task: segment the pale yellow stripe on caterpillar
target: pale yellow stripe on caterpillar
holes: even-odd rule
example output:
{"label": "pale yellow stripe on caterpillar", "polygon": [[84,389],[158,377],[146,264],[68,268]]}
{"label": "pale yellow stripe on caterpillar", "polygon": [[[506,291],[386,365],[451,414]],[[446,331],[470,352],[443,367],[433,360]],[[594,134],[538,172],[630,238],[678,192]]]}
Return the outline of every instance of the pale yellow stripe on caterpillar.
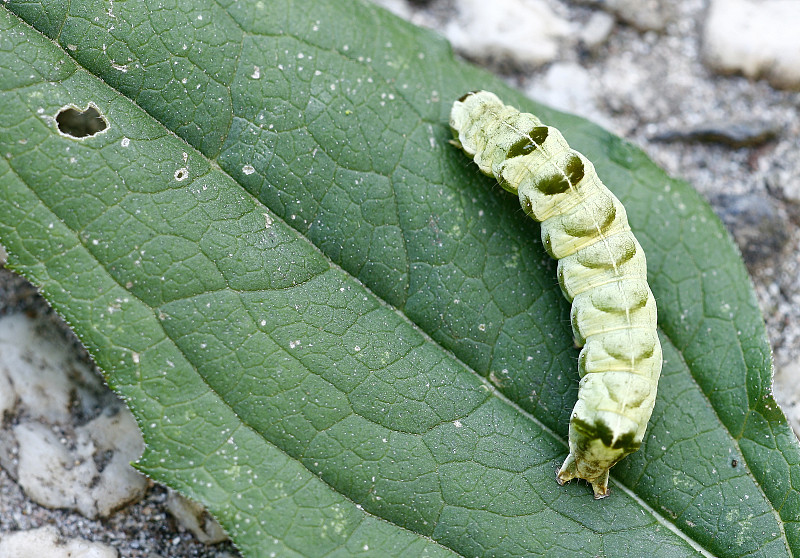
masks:
{"label": "pale yellow stripe on caterpillar", "polygon": [[453,104],[450,121],[457,145],[473,158],[481,171],[496,178],[503,188],[518,195],[524,211],[541,223],[541,238],[548,253],[558,260],[558,280],[565,297],[572,303],[571,318],[575,343],[582,348],[578,361],[580,384],[578,399],[571,415],[569,430],[569,454],[556,475],[560,485],[576,477],[591,482],[596,499],[608,495],[609,468],[640,447],[652,411],[662,364],[661,349],[656,330],[656,304],[648,285],[645,254],[631,231],[623,205],[600,180],[590,160],[571,149],[559,131],[543,124],[537,117],[503,104],[492,92],[480,91],[467,94]]}

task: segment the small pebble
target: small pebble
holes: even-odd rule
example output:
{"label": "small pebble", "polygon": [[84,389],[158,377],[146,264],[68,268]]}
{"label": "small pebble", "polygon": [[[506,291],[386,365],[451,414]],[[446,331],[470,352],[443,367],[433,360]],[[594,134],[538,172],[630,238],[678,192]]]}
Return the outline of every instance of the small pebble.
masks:
{"label": "small pebble", "polygon": [[443,31],[456,49],[471,59],[487,61],[521,67],[537,66],[553,60],[558,53],[560,42],[574,33],[567,21],[558,17],[543,0],[507,0],[501,3],[487,2],[483,0],[463,0],[454,4],[457,13]]}
{"label": "small pebble", "polygon": [[780,129],[773,124],[765,122],[749,121],[731,122],[710,122],[706,124],[680,129],[675,129],[659,133],[651,137],[652,141],[671,142],[679,141],[684,142],[718,143],[735,148],[760,146],[776,138]]}
{"label": "small pebble", "polygon": [[711,202],[717,213],[736,241],[748,266],[752,268],[757,267],[780,253],[789,239],[791,225],[781,211],[777,202],[765,194],[759,193],[752,193],[743,195],[732,195],[724,194],[714,197]]}
{"label": "small pebble", "polygon": [[640,31],[663,31],[668,23],[674,18],[673,3],[668,0],[583,0],[587,3],[602,8],[615,15],[616,17]]}
{"label": "small pebble", "polygon": [[5,558],[118,558],[118,552],[108,545],[77,538],[62,538],[53,525],[40,528],[3,534],[0,540],[0,557]]}
{"label": "small pebble", "polygon": [[757,2],[750,0],[712,0],[704,31],[705,60],[709,66],[721,73],[740,73],[752,79],[765,77],[775,88],[800,89],[800,3],[795,0],[768,0]]}

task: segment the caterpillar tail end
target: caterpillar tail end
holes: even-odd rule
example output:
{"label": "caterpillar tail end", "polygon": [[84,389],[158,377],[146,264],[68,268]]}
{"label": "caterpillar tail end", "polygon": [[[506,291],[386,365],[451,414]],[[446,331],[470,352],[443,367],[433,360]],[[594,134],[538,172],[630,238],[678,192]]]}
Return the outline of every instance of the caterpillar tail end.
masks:
{"label": "caterpillar tail end", "polygon": [[563,485],[567,482],[576,478],[585,480],[590,483],[593,489],[595,499],[601,499],[607,497],[610,492],[608,487],[609,469],[606,469],[597,476],[587,477],[589,476],[582,476],[578,471],[578,465],[574,456],[570,453],[559,470],[556,475],[556,479],[559,485]]}

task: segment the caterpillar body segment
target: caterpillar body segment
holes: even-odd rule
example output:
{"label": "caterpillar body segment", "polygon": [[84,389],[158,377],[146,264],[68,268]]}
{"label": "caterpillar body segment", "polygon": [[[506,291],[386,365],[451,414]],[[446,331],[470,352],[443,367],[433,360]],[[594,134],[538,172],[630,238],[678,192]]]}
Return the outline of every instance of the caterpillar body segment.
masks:
{"label": "caterpillar body segment", "polygon": [[558,261],[558,280],[565,297],[572,303],[571,316],[575,344],[583,347],[579,357],[580,388],[569,426],[569,454],[556,475],[560,484],[579,477],[591,483],[596,498],[607,497],[609,469],[622,458],[640,448],[653,407],[663,359],[656,329],[656,304],[647,282],[645,254],[630,229],[624,206],[600,180],[590,160],[570,148],[559,130],[545,125],[533,115],[503,104],[494,93],[480,91],[467,94],[453,104],[450,121],[458,146],[473,159],[483,173],[495,177],[503,188],[518,195],[525,213],[541,223],[541,238],[547,252]]}

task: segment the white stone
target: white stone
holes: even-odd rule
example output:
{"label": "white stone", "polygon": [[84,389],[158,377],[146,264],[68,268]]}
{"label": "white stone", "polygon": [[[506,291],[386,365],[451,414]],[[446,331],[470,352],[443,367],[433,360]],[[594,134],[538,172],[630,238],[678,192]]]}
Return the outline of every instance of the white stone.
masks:
{"label": "white stone", "polygon": [[[21,315],[12,315],[0,319],[0,408],[6,417],[18,417],[6,422],[0,433],[0,463],[17,481],[29,498],[46,507],[74,509],[89,518],[105,517],[129,502],[139,499],[145,492],[148,480],[130,466],[130,462],[137,459],[143,450],[142,437],[132,415],[120,401],[110,396],[100,377],[76,359],[68,346],[53,342],[57,337],[42,324]],[[75,424],[76,416],[94,416],[91,420]]]}
{"label": "white stone", "polygon": [[773,389],[774,395],[781,408],[784,412],[790,424],[798,435],[800,435],[800,384],[797,380],[800,375],[800,363],[794,362],[788,362],[783,364],[776,363],[776,369],[773,381],[774,385]]}
{"label": "white stone", "polygon": [[586,23],[580,30],[578,35],[584,46],[591,50],[594,50],[606,43],[614,28],[615,22],[614,18],[606,12],[598,11],[592,14]]}
{"label": "white stone", "polygon": [[597,96],[599,89],[596,82],[586,69],[575,63],[569,62],[552,64],[545,73],[537,76],[526,90],[527,95],[539,102],[561,111],[568,112],[582,116],[609,129],[613,129],[612,123],[598,107]]}
{"label": "white stone", "polygon": [[[11,405],[16,400],[18,406],[26,410],[26,416],[32,419],[50,422],[62,422],[70,419],[70,382],[67,371],[73,372],[75,376],[85,379],[95,373],[75,361],[70,353],[37,332],[33,321],[21,315],[11,315],[0,319],[0,386],[7,382],[12,388],[0,397],[0,409],[7,413],[11,411],[11,407],[2,402],[11,396]],[[36,347],[36,353],[32,352],[32,347]]]}
{"label": "white stone", "polygon": [[2,368],[3,363],[0,360],[0,418],[10,415],[15,405],[16,395],[14,388],[13,388],[9,374],[3,373]]}
{"label": "white stone", "polygon": [[[111,417],[101,415],[89,423],[76,429],[74,439],[63,439],[48,426],[38,422],[23,422],[12,430],[18,446],[18,483],[31,499],[47,507],[74,509],[88,518],[106,517],[125,504],[142,496],[146,485],[145,479],[129,466],[130,461],[137,458],[142,449],[136,424],[127,412],[121,411]],[[96,457],[110,455],[103,468],[99,470]]]}
{"label": "white stone", "polygon": [[554,13],[545,2],[538,0],[505,0],[501,2],[489,2],[482,0],[462,0],[454,4],[458,10],[455,18],[445,27],[445,34],[454,47],[469,58],[498,61],[511,61],[518,65],[538,65],[553,60],[557,55],[560,43],[573,33],[569,24]]}
{"label": "white stone", "polygon": [[670,21],[674,19],[674,2],[670,0],[586,0],[589,4],[597,5],[607,10],[623,21],[642,31],[662,31]]}
{"label": "white stone", "polygon": [[108,545],[76,538],[68,539],[61,538],[54,527],[47,526],[41,528],[24,531],[18,531],[7,534],[0,534],[0,557],[5,558],[118,558],[118,552]]}
{"label": "white stone", "polygon": [[167,502],[167,508],[170,512],[184,528],[193,533],[198,540],[206,544],[215,544],[228,539],[226,533],[214,517],[201,505],[173,490],[169,490]]}
{"label": "white stone", "polygon": [[800,88],[800,2],[793,0],[769,0],[758,2],[750,0],[714,0],[711,5],[704,29],[704,56],[707,63],[715,70],[725,73],[741,73],[751,79],[766,78],[772,85],[782,88]]}

